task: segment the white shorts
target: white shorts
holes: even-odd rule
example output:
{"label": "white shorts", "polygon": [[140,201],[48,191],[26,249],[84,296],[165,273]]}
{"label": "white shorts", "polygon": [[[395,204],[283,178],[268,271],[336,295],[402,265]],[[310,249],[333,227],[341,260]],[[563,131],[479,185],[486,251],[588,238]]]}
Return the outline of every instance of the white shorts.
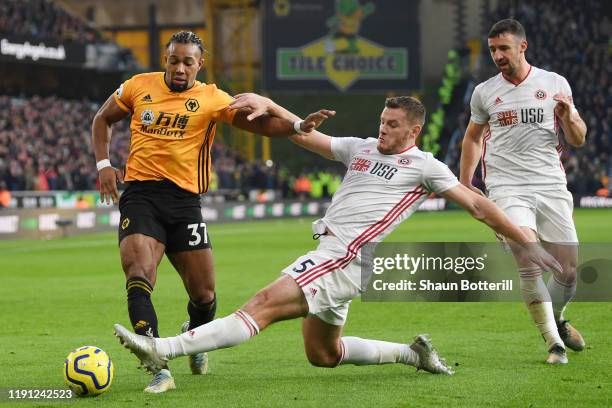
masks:
{"label": "white shorts", "polygon": [[281,272],[292,277],[303,291],[309,306],[309,314],[314,315],[329,324],[339,326],[344,325],[351,300],[360,293],[361,271],[360,258],[349,253],[346,246],[337,237],[325,235],[320,237],[317,249],[301,256]]}
{"label": "white shorts", "polygon": [[506,190],[496,189],[489,192],[489,198],[501,208],[514,224],[530,228],[536,232],[540,240],[553,243],[563,243],[572,244],[579,243],[573,219],[573,199],[571,193],[566,190],[535,191],[523,190]]}

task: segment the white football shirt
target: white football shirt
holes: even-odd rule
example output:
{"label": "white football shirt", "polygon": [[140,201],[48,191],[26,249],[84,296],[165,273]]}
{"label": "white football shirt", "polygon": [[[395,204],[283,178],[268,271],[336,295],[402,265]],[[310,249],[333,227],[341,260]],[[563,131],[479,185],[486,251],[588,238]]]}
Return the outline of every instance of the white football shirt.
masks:
{"label": "white football shirt", "polygon": [[564,170],[560,160],[561,145],[559,139],[559,125],[554,113],[555,102],[552,97],[559,92],[571,97],[571,89],[566,79],[558,74],[540,69],[532,66],[526,78],[520,84],[515,84],[506,79],[501,73],[480,84],[475,88],[471,100],[471,120],[478,124],[489,124],[489,131],[484,138],[482,161],[483,178],[488,190],[500,188],[517,188],[533,190],[544,190],[565,189],[567,183]]}
{"label": "white football shirt", "polygon": [[413,214],[430,192],[441,193],[459,184],[457,179],[447,166],[433,157],[431,153],[426,153],[413,146],[398,154],[390,155],[381,154],[377,149],[377,139],[373,138],[363,139],[346,137],[344,138],[332,138],[331,149],[335,158],[347,167],[347,172],[329,207],[321,221],[347,246],[349,252],[356,256],[358,249],[369,242],[380,242],[403,221]]}

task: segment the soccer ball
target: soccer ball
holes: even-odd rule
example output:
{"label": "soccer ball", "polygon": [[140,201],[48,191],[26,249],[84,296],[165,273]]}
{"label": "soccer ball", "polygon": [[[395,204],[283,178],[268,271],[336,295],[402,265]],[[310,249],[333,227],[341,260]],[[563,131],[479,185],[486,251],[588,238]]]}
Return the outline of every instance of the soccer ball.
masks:
{"label": "soccer ball", "polygon": [[114,371],[114,366],[108,354],[98,347],[92,346],[84,346],[72,351],[65,360],[64,367],[64,382],[73,392],[79,396],[96,396],[101,394],[109,389],[112,382]]}

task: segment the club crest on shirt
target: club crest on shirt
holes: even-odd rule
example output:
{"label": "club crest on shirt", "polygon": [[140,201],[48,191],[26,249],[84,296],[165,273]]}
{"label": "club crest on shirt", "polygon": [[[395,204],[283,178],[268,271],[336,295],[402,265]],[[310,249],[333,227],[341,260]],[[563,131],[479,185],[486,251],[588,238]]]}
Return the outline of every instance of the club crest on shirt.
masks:
{"label": "club crest on shirt", "polygon": [[397,165],[401,167],[409,167],[412,162],[410,159],[406,158],[399,158],[397,162]]}
{"label": "club crest on shirt", "polygon": [[535,93],[535,98],[539,100],[545,100],[547,96],[547,94],[544,90],[540,89],[538,89]]}
{"label": "club crest on shirt", "polygon": [[141,122],[146,125],[150,125],[154,123],[155,117],[154,112],[148,109],[144,110],[141,114]]}

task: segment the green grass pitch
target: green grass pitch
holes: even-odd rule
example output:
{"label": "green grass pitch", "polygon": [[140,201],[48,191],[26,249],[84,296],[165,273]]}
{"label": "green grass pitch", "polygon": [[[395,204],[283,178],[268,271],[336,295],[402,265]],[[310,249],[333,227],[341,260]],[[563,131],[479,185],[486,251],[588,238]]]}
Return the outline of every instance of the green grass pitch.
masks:
{"label": "green grass pitch", "polygon": [[[416,333],[429,333],[441,354],[456,367],[455,377],[436,376],[399,365],[362,367],[344,366],[334,369],[311,368],[304,356],[299,321],[281,322],[242,346],[211,353],[211,375],[191,376],[185,358],[170,362],[178,389],[161,395],[146,395],[141,391],[151,377],[136,369],[137,359],[121,347],[112,334],[112,323],[119,322],[128,326],[124,284],[114,232],[47,241],[0,241],[0,388],[62,388],[62,362],[70,350],[83,345],[95,345],[107,351],[116,364],[113,387],[99,398],[39,405],[107,406],[198,407],[526,407],[603,407],[612,405],[612,303],[575,303],[566,314],[585,336],[589,348],[581,353],[569,352],[570,365],[562,367],[544,365],[545,348],[522,303],[369,303],[353,301],[345,334],[407,343]],[[219,317],[234,311],[257,290],[277,277],[281,269],[316,244],[311,238],[310,219],[210,225],[216,262]],[[460,212],[418,213],[400,227],[387,241],[493,241],[487,228]],[[162,335],[175,335],[186,318],[186,295],[179,278],[165,259],[160,267],[157,287],[153,295]],[[576,210],[575,219],[582,242],[612,242],[612,210]],[[11,406],[29,406],[25,401]]]}

